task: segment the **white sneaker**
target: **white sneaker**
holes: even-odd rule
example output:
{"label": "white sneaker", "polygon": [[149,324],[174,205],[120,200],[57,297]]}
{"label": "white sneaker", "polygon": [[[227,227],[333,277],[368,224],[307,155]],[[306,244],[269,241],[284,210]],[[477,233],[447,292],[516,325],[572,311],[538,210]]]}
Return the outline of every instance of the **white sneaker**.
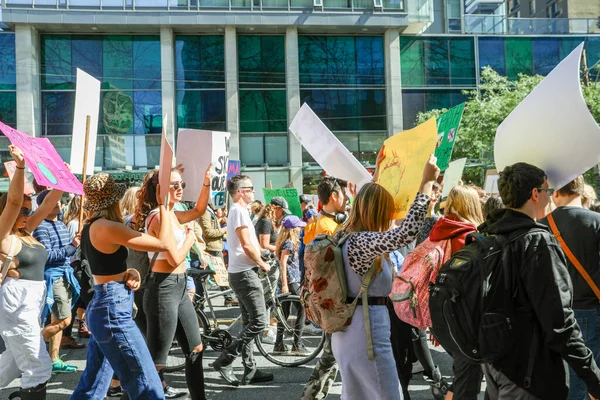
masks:
{"label": "white sneaker", "polygon": [[267,334],[263,332],[261,336],[261,342],[267,344],[275,344],[276,340],[276,336],[274,332],[272,330],[268,330]]}
{"label": "white sneaker", "polygon": [[321,335],[322,333],[322,329],[318,327],[311,323],[310,325],[306,326],[304,331],[310,334],[317,335]]}

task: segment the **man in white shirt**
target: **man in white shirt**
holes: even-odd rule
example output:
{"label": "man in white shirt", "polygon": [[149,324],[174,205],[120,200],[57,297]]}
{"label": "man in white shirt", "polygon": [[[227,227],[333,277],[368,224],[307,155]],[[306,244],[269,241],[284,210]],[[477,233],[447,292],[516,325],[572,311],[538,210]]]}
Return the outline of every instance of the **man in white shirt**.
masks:
{"label": "man in white shirt", "polygon": [[238,386],[240,383],[234,373],[232,364],[236,357],[241,354],[245,372],[241,381],[242,385],[270,381],[274,379],[273,374],[258,370],[253,355],[253,340],[261,333],[268,322],[262,285],[258,275],[259,268],[268,273],[271,267],[262,260],[258,240],[248,210],[248,205],[254,201],[254,188],[249,176],[239,175],[231,178],[228,184],[228,190],[233,203],[228,215],[227,226],[227,235],[229,251],[229,265],[228,272],[229,282],[239,301],[242,314],[243,329],[239,336],[221,354],[212,365],[230,385]]}

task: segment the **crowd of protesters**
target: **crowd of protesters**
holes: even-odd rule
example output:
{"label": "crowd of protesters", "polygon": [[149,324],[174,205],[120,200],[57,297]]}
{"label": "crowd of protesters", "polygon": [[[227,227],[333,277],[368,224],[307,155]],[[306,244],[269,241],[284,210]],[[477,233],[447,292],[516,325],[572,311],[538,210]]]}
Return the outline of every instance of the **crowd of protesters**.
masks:
{"label": "crowd of protesters", "polygon": [[[86,367],[71,398],[76,399],[101,399],[106,396],[136,399],[205,398],[204,347],[193,301],[199,289],[188,275],[189,268],[213,268],[216,288],[226,292],[224,307],[240,307],[244,328],[211,365],[229,386],[249,385],[277,380],[277,374],[258,369],[252,346],[256,338],[273,345],[273,354],[309,354],[302,340],[303,330],[321,331],[302,309],[283,309],[285,315],[296,312],[291,348],[284,343],[284,330],[269,315],[259,271],[269,272],[272,266],[263,259],[263,252],[273,253],[281,266],[274,278],[279,292],[300,295],[306,278],[305,250],[323,235],[349,235],[341,248],[349,300],[360,295],[366,274],[375,271],[367,290],[368,305],[359,302],[352,319],[343,330],[325,334],[324,348],[303,390],[301,400],[325,399],[339,372],[342,380],[342,399],[409,399],[413,361],[420,360],[435,398],[478,399],[484,375],[487,399],[583,399],[600,397],[600,305],[600,219],[594,191],[580,176],[561,188],[550,188],[544,171],[523,162],[504,168],[498,182],[499,195],[490,196],[478,187],[458,183],[444,200],[435,156],[424,167],[421,184],[405,218],[394,220],[394,198],[375,179],[359,188],[338,178],[325,176],[317,186],[318,205],[305,195],[300,196],[302,216],[293,216],[284,197],[273,197],[266,205],[255,199],[255,188],[250,177],[238,175],[228,181],[229,209],[215,207],[209,202],[212,164],[205,172],[202,192],[191,206],[181,202],[186,185],[181,167],[170,170],[170,188],[160,188],[158,169],[148,173],[140,186],[128,188],[103,172],[92,176],[84,184],[85,196],[68,196],[57,190],[36,186],[34,196],[23,195],[25,162],[21,149],[8,147],[17,167],[8,192],[0,197],[0,261],[10,266],[0,288],[0,333],[6,348],[0,357],[0,388],[20,377],[20,398],[26,400],[46,399],[46,385],[53,373],[74,373],[77,369],[60,358],[60,348],[84,348],[71,333],[77,325],[77,338],[88,338]],[[436,325],[420,328],[404,322],[393,309],[392,285],[410,256],[432,243],[446,243],[441,259],[447,260],[462,250],[476,232],[497,236],[519,236],[505,247],[515,281],[510,300],[519,314],[512,322],[519,335],[513,350],[491,363],[479,364],[459,353],[452,353],[452,371],[441,371],[432,358],[427,340],[435,341]],[[174,389],[165,378],[166,358],[175,339],[185,354],[186,391]],[[234,363],[239,356],[244,369],[241,379],[235,374]],[[79,213],[86,214],[81,227]]]}

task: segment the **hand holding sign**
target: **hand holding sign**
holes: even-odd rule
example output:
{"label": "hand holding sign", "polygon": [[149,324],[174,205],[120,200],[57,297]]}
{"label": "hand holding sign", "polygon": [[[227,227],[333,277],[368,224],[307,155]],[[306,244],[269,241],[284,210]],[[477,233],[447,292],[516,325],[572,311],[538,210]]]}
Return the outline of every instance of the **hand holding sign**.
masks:
{"label": "hand holding sign", "polygon": [[210,187],[212,178],[214,177],[213,168],[213,163],[211,162],[207,168],[205,172],[204,182],[204,186],[206,187]]}
{"label": "hand holding sign", "polygon": [[13,145],[9,145],[11,146],[8,146],[9,152],[15,161],[16,163],[17,168],[22,169],[24,169],[25,165],[25,160],[24,155],[21,149]]}

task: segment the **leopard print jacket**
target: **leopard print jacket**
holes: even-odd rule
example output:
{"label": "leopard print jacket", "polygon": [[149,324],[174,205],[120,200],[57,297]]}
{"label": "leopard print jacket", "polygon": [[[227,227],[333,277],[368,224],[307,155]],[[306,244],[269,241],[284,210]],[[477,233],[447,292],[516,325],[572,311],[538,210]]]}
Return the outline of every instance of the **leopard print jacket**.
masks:
{"label": "leopard print jacket", "polygon": [[403,223],[397,228],[384,232],[360,232],[353,235],[348,239],[347,250],[348,259],[351,267],[359,276],[364,276],[371,266],[375,258],[384,254],[388,254],[402,247],[411,243],[415,240],[428,209],[430,201],[430,197],[422,193],[418,193]]}

